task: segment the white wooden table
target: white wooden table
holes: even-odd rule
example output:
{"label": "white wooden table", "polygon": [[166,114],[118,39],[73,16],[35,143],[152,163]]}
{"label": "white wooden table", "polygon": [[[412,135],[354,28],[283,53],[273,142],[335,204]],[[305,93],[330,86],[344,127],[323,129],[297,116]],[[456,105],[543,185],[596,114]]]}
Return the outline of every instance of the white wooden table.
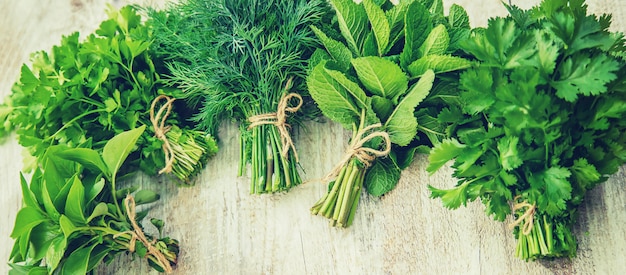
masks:
{"label": "white wooden table", "polygon": [[[353,226],[347,229],[331,228],[325,218],[309,215],[309,208],[326,190],[325,184],[313,183],[300,186],[285,194],[254,196],[248,194],[248,178],[236,178],[239,145],[236,124],[226,124],[220,131],[220,151],[215,160],[210,162],[194,187],[180,188],[162,178],[140,177],[136,179],[141,185],[162,194],[162,200],[155,205],[149,216],[166,220],[165,234],[179,240],[181,245],[180,261],[174,274],[626,274],[626,177],[624,169],[590,193],[581,209],[579,221],[575,231],[579,241],[578,257],[571,260],[524,262],[514,257],[514,238],[506,224],[493,221],[484,214],[482,205],[477,202],[455,211],[444,210],[440,201],[428,199],[427,183],[441,187],[454,185],[449,170],[443,170],[430,177],[425,171],[428,159],[420,155],[404,173],[397,188],[383,198],[362,197]],[[92,32],[105,17],[105,0],[6,0],[0,2],[0,99],[9,94],[12,83],[17,79],[21,64],[27,62],[30,53],[37,50],[48,50],[60,41],[61,35],[79,31],[84,35]],[[305,173],[303,180],[321,178],[339,160],[348,140],[348,134],[335,123],[309,123],[309,133],[295,136]],[[0,262],[7,262],[13,242],[9,237],[21,200],[19,173],[21,166],[21,149],[13,136],[0,146],[0,254]],[[485,26],[489,16],[505,15],[506,11],[498,0],[458,0],[445,2],[447,8],[454,2],[463,5],[468,11],[473,26]],[[588,0],[590,10],[595,13],[611,12],[614,16],[613,30],[626,31],[626,0]],[[108,266],[99,268],[97,274],[137,274],[156,273],[143,261],[132,261],[124,255]],[[539,0],[518,1],[518,5],[527,8]],[[0,273],[6,274],[8,265],[0,263]],[[111,0],[116,7],[125,4],[124,0]],[[149,4],[163,4],[162,1],[143,1]]]}

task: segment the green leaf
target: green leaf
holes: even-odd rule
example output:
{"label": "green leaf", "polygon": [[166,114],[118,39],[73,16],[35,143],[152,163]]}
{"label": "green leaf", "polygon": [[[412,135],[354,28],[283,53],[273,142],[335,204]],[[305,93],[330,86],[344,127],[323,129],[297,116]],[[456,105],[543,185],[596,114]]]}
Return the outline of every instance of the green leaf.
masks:
{"label": "green leaf", "polygon": [[419,50],[433,28],[430,14],[426,8],[418,1],[413,1],[407,8],[404,19],[404,28],[405,44],[400,58],[402,67],[405,68],[424,54]]}
{"label": "green leaf", "polygon": [[469,181],[467,181],[459,185],[454,188],[446,190],[436,188],[428,184],[428,188],[431,192],[430,198],[440,198],[444,206],[449,209],[457,209],[462,205],[466,205],[468,197],[467,195],[468,191]]}
{"label": "green leaf", "polygon": [[88,271],[88,265],[91,254],[95,246],[99,243],[94,243],[94,244],[74,250],[67,258],[63,264],[61,271],[61,274],[86,274]]}
{"label": "green leaf", "polygon": [[317,37],[324,46],[328,52],[335,62],[340,71],[347,71],[350,67],[350,61],[352,57],[352,53],[344,44],[333,39],[329,37],[323,32],[315,26],[311,26],[311,28]]}
{"label": "green leaf", "polygon": [[147,126],[143,125],[139,127],[119,134],[115,136],[106,143],[103,150],[102,157],[111,174],[112,178],[114,178],[125,159],[126,159],[135,146],[136,142],[143,133],[146,127]]}
{"label": "green leaf", "polygon": [[103,160],[100,154],[96,151],[92,149],[84,148],[68,148],[67,150],[57,153],[58,156],[65,159],[77,162],[81,164],[87,168],[93,171],[99,171],[110,177],[110,172]]}
{"label": "green leaf", "polygon": [[59,224],[64,236],[65,236],[66,239],[69,239],[70,235],[75,231],[76,231],[76,227],[68,217],[64,215],[61,215],[59,219]]}
{"label": "green leaf", "polygon": [[46,264],[49,270],[53,273],[56,269],[60,262],[63,258],[67,246],[67,242],[66,238],[62,235],[61,235],[53,239],[51,244],[47,251],[46,256]]}
{"label": "green leaf", "polygon": [[529,182],[532,187],[542,193],[537,200],[537,208],[542,211],[554,216],[560,215],[562,211],[566,209],[566,200],[570,199],[571,195],[572,187],[568,180],[571,173],[568,169],[561,167],[552,167],[548,169],[534,174],[529,178]]}
{"label": "green leaf", "polygon": [[396,101],[398,97],[405,93],[408,87],[408,79],[407,77],[398,65],[388,60],[378,57],[362,57],[351,60],[352,64],[357,73],[359,79],[368,91],[375,95]]}
{"label": "green leaf", "polygon": [[544,31],[535,31],[535,40],[537,43],[537,60],[540,67],[541,71],[547,75],[551,75],[554,71],[556,67],[557,58],[558,58],[560,50],[562,46],[559,44],[549,35]]}
{"label": "green leaf", "polygon": [[371,108],[381,121],[387,121],[389,117],[392,113],[394,110],[394,105],[392,101],[388,99],[375,95],[371,97]]}
{"label": "green leaf", "polygon": [[29,189],[28,183],[24,177],[24,176],[21,171],[20,174],[20,181],[22,192],[22,200],[23,198],[24,205],[28,207],[39,208],[39,204],[36,197],[33,192]]}
{"label": "green leaf", "polygon": [[351,129],[353,123],[358,123],[361,112],[359,107],[355,105],[352,98],[348,92],[325,70],[326,62],[324,61],[317,65],[307,78],[307,84],[309,92],[324,115],[332,120],[341,124],[347,129]]}
{"label": "green leaf", "polygon": [[442,23],[433,28],[431,32],[428,35],[426,39],[419,49],[422,56],[433,55],[441,55],[445,54],[448,48],[450,40],[446,27]]}
{"label": "green leaf", "polygon": [[332,77],[339,85],[341,85],[350,96],[357,107],[362,109],[367,107],[369,105],[366,103],[367,99],[366,94],[357,83],[354,82],[347,78],[345,74],[339,71],[331,70],[326,68],[326,73]]}
{"label": "green leaf", "polygon": [[557,90],[555,95],[569,102],[574,102],[580,94],[586,96],[593,95],[598,95],[607,91],[606,85],[611,81],[617,78],[616,73],[620,67],[618,62],[611,58],[603,54],[592,56],[582,53],[575,56],[567,58],[559,68],[560,79],[551,84]]}
{"label": "green leaf", "polygon": [[452,27],[469,29],[470,27],[469,17],[467,13],[463,7],[456,4],[452,4],[448,13],[448,21],[450,26]]}
{"label": "green leaf", "polygon": [[[60,214],[59,211],[63,209],[63,205],[61,204],[65,203],[65,200],[59,200],[59,205],[55,204],[50,196],[48,189],[49,183],[48,185],[45,181],[43,185],[42,183],[43,190],[42,191],[42,197],[43,205],[47,215],[53,219],[55,220],[59,218]],[[65,194],[65,191],[69,189],[64,188],[61,192],[57,192],[57,195],[60,195],[62,198]],[[65,182],[65,180],[62,181]]]}
{"label": "green leaf", "polygon": [[86,207],[88,205],[101,193],[104,188],[105,184],[105,180],[101,178],[92,184],[88,184],[87,182],[82,182],[84,183],[85,191],[85,203]]}
{"label": "green leaf", "polygon": [[390,27],[384,12],[381,7],[374,3],[373,0],[363,0],[362,4],[364,7],[375,37],[379,56],[384,56],[387,52],[387,47],[389,42],[390,36]]}
{"label": "green leaf", "polygon": [[448,72],[455,71],[467,68],[471,66],[471,62],[463,58],[455,56],[447,55],[429,55],[421,58],[412,63],[408,67],[408,71],[412,77],[418,77],[425,73],[428,70],[433,70],[436,74]]}
{"label": "green leaf", "polygon": [[417,120],[414,115],[415,108],[428,94],[433,84],[435,76],[433,72],[429,70],[425,73],[423,75],[420,79],[411,89],[408,93],[399,103],[384,125],[386,130],[389,134],[392,143],[402,146],[408,145],[414,138],[417,132]]}
{"label": "green leaf", "polygon": [[75,223],[80,224],[85,224],[86,220],[84,216],[84,200],[85,196],[84,192],[84,188],[80,179],[76,176],[70,180],[71,184],[71,188],[69,192],[65,206],[65,215],[71,220]]}
{"label": "green leaf", "polygon": [[364,182],[368,193],[374,196],[381,196],[385,194],[394,189],[398,182],[400,178],[401,171],[390,158],[385,158],[383,159],[377,159],[375,163],[368,169]]}
{"label": "green leaf", "polygon": [[20,236],[24,233],[30,231],[34,227],[43,222],[47,220],[47,217],[39,209],[32,207],[27,206],[19,210],[16,217],[14,227],[10,237],[14,239]]}
{"label": "green leaf", "polygon": [[510,171],[522,165],[523,161],[520,157],[518,150],[518,146],[519,138],[515,136],[505,136],[498,140],[497,148],[500,154],[500,160],[504,169],[507,171]]}
{"label": "green leaf", "polygon": [[349,47],[355,55],[359,55],[361,52],[361,48],[367,34],[368,22],[367,15],[363,6],[358,4],[351,0],[330,0],[330,3],[336,12],[336,14],[340,30]]}
{"label": "green leaf", "polygon": [[429,155],[429,164],[426,169],[431,175],[449,161],[454,159],[464,152],[466,145],[461,144],[455,139],[444,139],[442,142],[434,146]]}
{"label": "green leaf", "polygon": [[580,158],[575,160],[570,170],[580,186],[587,186],[592,185],[597,182],[601,179],[602,175],[598,172],[594,165],[590,164],[585,158]]}
{"label": "green leaf", "polygon": [[146,204],[151,203],[156,201],[161,197],[156,192],[149,190],[144,189],[139,191],[134,195],[137,206],[138,205]]}
{"label": "green leaf", "polygon": [[105,202],[102,202],[98,203],[91,214],[87,219],[87,221],[88,223],[92,221],[94,218],[105,215],[109,213],[107,204]]}

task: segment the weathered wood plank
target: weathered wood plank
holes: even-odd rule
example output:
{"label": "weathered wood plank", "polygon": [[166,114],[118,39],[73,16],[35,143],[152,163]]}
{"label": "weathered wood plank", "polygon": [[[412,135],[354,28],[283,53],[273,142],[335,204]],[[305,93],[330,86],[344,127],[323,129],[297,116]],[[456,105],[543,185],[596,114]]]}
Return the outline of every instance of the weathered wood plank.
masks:
{"label": "weathered wood plank", "polygon": [[[456,211],[445,210],[439,201],[430,199],[426,185],[451,186],[454,181],[450,176],[450,170],[443,170],[430,177],[425,171],[427,159],[422,155],[404,172],[397,189],[382,198],[363,197],[353,226],[348,229],[329,228],[326,218],[309,215],[309,208],[325,191],[326,185],[313,181],[324,176],[340,158],[348,140],[348,134],[335,123],[307,123],[308,131],[295,137],[307,183],[285,194],[256,196],[249,195],[247,178],[236,178],[239,148],[237,125],[225,124],[220,133],[221,149],[215,161],[210,162],[194,187],[179,188],[164,178],[137,177],[133,182],[162,194],[162,200],[153,206],[149,216],[165,219],[166,223],[165,233],[180,240],[182,249],[177,274],[504,274],[626,274],[626,193],[624,186],[626,175],[623,168],[606,183],[592,191],[582,209],[576,232],[579,239],[579,251],[577,259],[546,262],[523,262],[513,257],[514,239],[506,224],[493,221],[484,214],[482,206],[478,201]],[[8,96],[12,82],[18,77],[20,67],[34,50],[47,49],[59,42],[61,35],[77,30],[84,34],[93,31],[104,17],[105,0],[82,0],[45,1],[30,0],[0,2],[0,97]],[[20,206],[19,173],[21,166],[20,148],[12,136],[8,142],[0,145],[0,208],[4,210],[0,217],[0,259],[7,260],[12,244],[9,236],[16,213]],[[489,16],[504,15],[505,11],[498,0],[459,0],[445,2],[447,8],[454,2],[466,7],[474,26],[485,26]],[[590,11],[614,13],[614,30],[626,31],[626,2],[619,0],[589,0]],[[103,274],[136,274],[155,273],[143,262],[132,262],[125,256],[97,272]],[[516,1],[525,8],[540,1]],[[0,264],[0,273],[6,273],[8,267]],[[118,7],[127,1],[113,1]],[[143,1],[153,4],[164,1]]]}

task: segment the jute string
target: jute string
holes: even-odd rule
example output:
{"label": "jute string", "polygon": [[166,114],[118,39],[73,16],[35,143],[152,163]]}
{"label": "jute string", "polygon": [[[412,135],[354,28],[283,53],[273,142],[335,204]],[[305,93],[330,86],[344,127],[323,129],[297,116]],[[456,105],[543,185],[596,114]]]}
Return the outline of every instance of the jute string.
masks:
{"label": "jute string", "polygon": [[[520,216],[512,223],[509,226],[510,229],[512,229],[516,226],[520,225],[523,221],[522,232],[525,235],[529,235],[534,225],[534,214],[536,210],[536,204],[531,204],[526,201],[521,201],[523,202],[518,202],[513,205],[512,210],[514,212],[523,208],[527,208],[525,212]],[[519,196],[514,197],[514,201],[518,200]]]}
{"label": "jute string", "polygon": [[[366,168],[369,167],[376,158],[385,156],[389,154],[391,149],[391,142],[388,133],[381,131],[375,131],[365,135],[369,131],[376,128],[382,127],[382,124],[378,123],[366,127],[356,133],[355,137],[351,142],[342,160],[323,178],[322,182],[328,182],[334,177],[338,176],[343,166],[349,162],[355,156]],[[380,150],[366,147],[363,147],[365,143],[377,137],[381,137],[385,143],[384,149]]]}
{"label": "jute string", "polygon": [[[166,173],[170,173],[172,170],[173,162],[174,160],[173,151],[169,142],[165,134],[171,129],[170,125],[166,126],[165,123],[172,110],[172,104],[176,99],[164,95],[160,95],[154,99],[151,105],[150,112],[150,119],[155,133],[155,137],[163,141],[163,148],[165,160],[165,167],[159,171],[159,174]],[[166,101],[158,110],[155,115],[156,104],[163,99]]]}
{"label": "jute string", "polygon": [[126,212],[129,219],[134,230],[128,232],[132,237],[130,241],[130,245],[129,249],[132,253],[134,251],[135,241],[138,239],[148,250],[147,254],[152,255],[158,260],[159,265],[163,267],[166,273],[171,273],[173,270],[169,262],[165,256],[156,248],[152,244],[147,238],[144,234],[142,228],[137,224],[136,220],[135,202],[134,197],[129,194],[124,200]]}
{"label": "jute string", "polygon": [[[280,100],[276,112],[269,113],[253,116],[248,119],[251,124],[247,127],[250,129],[257,126],[266,124],[275,125],[279,131],[282,146],[281,151],[282,156],[286,158],[290,149],[293,151],[296,161],[299,162],[299,158],[292,139],[288,130],[289,124],[286,124],[287,112],[293,113],[297,112],[303,103],[302,97],[296,93],[290,93],[288,94],[284,93]],[[295,106],[289,106],[289,103],[292,98],[297,98],[299,103]],[[285,87],[285,91],[289,90],[291,83],[291,77]]]}

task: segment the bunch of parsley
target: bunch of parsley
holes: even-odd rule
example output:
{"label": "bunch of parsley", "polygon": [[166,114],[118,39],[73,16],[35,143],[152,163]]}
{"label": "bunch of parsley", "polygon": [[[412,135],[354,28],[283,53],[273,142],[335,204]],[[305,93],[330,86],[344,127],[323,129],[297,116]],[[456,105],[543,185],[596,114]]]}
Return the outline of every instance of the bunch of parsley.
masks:
{"label": "bunch of parsley", "polygon": [[[327,9],[323,0],[298,0],[294,1],[276,0],[261,1],[253,0],[236,1],[232,0],[207,1],[201,0],[188,0],[172,5],[164,11],[150,11],[155,33],[157,52],[168,59],[171,72],[169,83],[184,90],[181,95],[196,112],[192,118],[200,129],[215,133],[223,119],[231,119],[240,122],[240,138],[241,148],[239,175],[243,175],[247,163],[251,164],[250,193],[260,193],[284,191],[301,183],[298,170],[296,154],[293,149],[285,150],[278,127],[271,124],[251,126],[250,118],[265,114],[276,113],[280,99],[288,93],[307,93],[303,82],[307,69],[307,60],[318,43],[309,26],[319,24]],[[289,113],[288,125],[298,124],[307,112]],[[292,99],[289,106],[299,104]]]}
{"label": "bunch of parsley", "polygon": [[431,174],[453,158],[454,176],[459,179],[456,187],[446,190],[430,187],[433,198],[440,198],[447,208],[456,208],[480,197],[487,214],[502,222],[511,213],[516,219],[514,233],[517,239],[516,256],[525,260],[576,255],[576,240],[570,229],[576,220],[577,206],[582,203],[585,193],[617,171],[626,159],[626,82],[623,34],[608,31],[611,19],[609,15],[597,16],[587,14],[587,7],[582,0],[546,0],[531,10],[524,10],[508,5],[509,17],[491,19],[487,28],[475,30],[470,39],[461,43],[462,48],[481,63],[461,74],[460,105],[452,104],[438,115],[440,122],[449,124],[447,131],[452,137],[432,148],[428,170]]}
{"label": "bunch of parsley", "polygon": [[468,16],[463,8],[457,5],[451,7],[448,16],[444,16],[443,2],[439,0],[405,0],[395,5],[385,0],[365,0],[358,4],[350,0],[331,0],[331,4],[336,14],[336,23],[333,28],[323,30],[312,27],[324,47],[317,50],[311,59],[315,66],[307,78],[307,82],[310,93],[324,115],[352,131],[352,140],[342,162],[326,178],[329,182],[328,192],[311,208],[311,212],[329,218],[333,226],[348,227],[352,222],[364,186],[371,195],[381,196],[392,190],[399,181],[401,171],[410,165],[418,148],[428,148],[443,138],[442,126],[433,118],[444,105],[444,98],[456,91],[454,79],[458,79],[458,71],[470,66],[470,62],[458,55],[458,43],[468,37],[470,32]]}
{"label": "bunch of parsley", "polygon": [[[95,33],[87,36],[84,41],[80,41],[78,32],[62,38],[60,45],[54,46],[50,52],[40,51],[31,55],[32,66],[22,65],[20,78],[13,87],[12,93],[0,108],[0,117],[5,119],[0,128],[0,135],[15,129],[20,145],[25,146],[40,165],[47,148],[57,144],[101,150],[106,142],[115,135],[142,125],[151,125],[149,109],[153,100],[160,94],[171,94],[175,92],[163,85],[160,78],[166,69],[150,50],[153,40],[150,25],[143,23],[134,6],[127,6],[117,10],[111,7],[108,12],[109,18],[101,23]],[[217,147],[212,137],[202,132],[186,129],[176,113],[172,112],[163,125],[171,125],[166,135],[173,151],[173,174],[183,182],[187,182],[202,169],[207,159],[216,153]],[[128,167],[138,167],[149,175],[154,175],[166,165],[162,147],[163,141],[154,136],[154,128],[150,127],[140,138],[138,145],[141,149],[129,157]]]}

